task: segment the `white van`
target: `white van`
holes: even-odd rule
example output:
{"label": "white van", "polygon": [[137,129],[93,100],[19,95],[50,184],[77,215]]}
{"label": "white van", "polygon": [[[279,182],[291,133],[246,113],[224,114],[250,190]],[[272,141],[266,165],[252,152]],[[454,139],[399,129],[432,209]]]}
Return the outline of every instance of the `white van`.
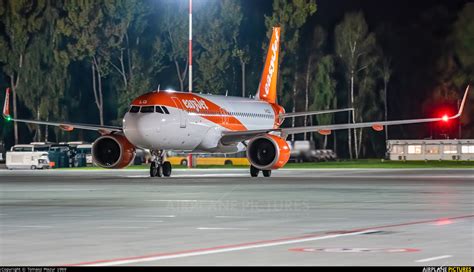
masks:
{"label": "white van", "polygon": [[38,146],[29,144],[31,145],[16,145],[12,147],[10,151],[6,153],[6,167],[9,169],[46,169],[50,167],[50,162],[48,156],[48,152],[49,146]]}

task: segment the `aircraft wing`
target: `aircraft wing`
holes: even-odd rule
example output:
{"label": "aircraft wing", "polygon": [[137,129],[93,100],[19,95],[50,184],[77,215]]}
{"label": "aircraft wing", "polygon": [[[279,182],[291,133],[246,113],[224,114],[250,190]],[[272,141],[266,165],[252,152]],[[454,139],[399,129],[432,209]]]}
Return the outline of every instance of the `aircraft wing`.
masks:
{"label": "aircraft wing", "polygon": [[460,118],[469,92],[469,85],[464,94],[458,113],[452,116],[445,116],[436,118],[414,119],[387,121],[369,122],[359,123],[337,124],[316,126],[312,126],[288,128],[283,128],[260,130],[236,131],[225,131],[220,141],[224,144],[230,144],[247,140],[257,136],[272,132],[280,132],[285,139],[287,135],[310,132],[318,132],[324,135],[329,135],[332,130],[350,129],[359,128],[372,128],[377,131],[382,131],[384,126],[425,123],[442,121],[446,122],[452,119]]}
{"label": "aircraft wing", "polygon": [[280,117],[284,118],[295,117],[306,116],[315,115],[319,115],[333,113],[348,111],[352,111],[355,109],[351,108],[347,108],[343,109],[328,110],[318,111],[313,111],[303,112],[287,113],[281,114]]}
{"label": "aircraft wing", "polygon": [[109,126],[105,126],[86,124],[82,124],[63,122],[54,122],[34,120],[18,119],[13,118],[10,116],[9,101],[10,94],[10,90],[11,89],[7,88],[6,93],[3,111],[3,117],[8,121],[36,124],[54,126],[58,127],[65,131],[71,131],[75,129],[93,130],[103,134],[122,131],[122,127]]}

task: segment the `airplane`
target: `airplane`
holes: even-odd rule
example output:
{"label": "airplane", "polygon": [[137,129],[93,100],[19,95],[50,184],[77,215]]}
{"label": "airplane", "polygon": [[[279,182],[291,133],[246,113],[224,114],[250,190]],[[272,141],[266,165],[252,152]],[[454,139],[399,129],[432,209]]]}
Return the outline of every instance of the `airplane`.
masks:
{"label": "airplane", "polygon": [[287,135],[309,132],[318,132],[323,135],[328,135],[334,130],[361,128],[370,128],[380,132],[386,126],[444,121],[459,118],[463,110],[469,90],[469,85],[466,90],[457,115],[433,118],[323,125],[285,128],[281,127],[285,118],[323,114],[352,110],[351,108],[322,111],[287,113],[277,102],[278,61],[280,49],[280,28],[274,26],[260,83],[255,98],[248,98],[180,92],[169,90],[157,90],[142,95],[133,100],[123,119],[122,127],[81,124],[62,122],[50,122],[34,120],[15,119],[10,116],[9,105],[10,90],[7,88],[3,113],[4,119],[19,122],[55,126],[67,131],[78,129],[98,131],[102,135],[93,143],[92,154],[94,163],[100,167],[114,169],[126,167],[132,163],[138,147],[150,150],[152,155],[150,170],[150,177],[170,177],[172,170],[171,164],[165,160],[165,151],[182,151],[192,153],[231,153],[245,151],[250,164],[250,176],[257,177],[261,171],[264,177],[270,177],[272,171],[284,167],[290,157],[290,148],[286,141]]}

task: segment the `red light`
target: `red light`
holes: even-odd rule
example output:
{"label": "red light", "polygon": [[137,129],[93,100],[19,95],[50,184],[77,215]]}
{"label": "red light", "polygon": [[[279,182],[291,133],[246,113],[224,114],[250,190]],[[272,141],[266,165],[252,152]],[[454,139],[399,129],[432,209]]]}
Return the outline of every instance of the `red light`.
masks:
{"label": "red light", "polygon": [[449,118],[448,115],[444,114],[446,115],[443,115],[442,119],[444,122],[448,122]]}
{"label": "red light", "polygon": [[453,222],[452,220],[448,219],[441,218],[443,219],[439,219],[433,224],[435,225],[439,225],[437,226],[452,224]]}

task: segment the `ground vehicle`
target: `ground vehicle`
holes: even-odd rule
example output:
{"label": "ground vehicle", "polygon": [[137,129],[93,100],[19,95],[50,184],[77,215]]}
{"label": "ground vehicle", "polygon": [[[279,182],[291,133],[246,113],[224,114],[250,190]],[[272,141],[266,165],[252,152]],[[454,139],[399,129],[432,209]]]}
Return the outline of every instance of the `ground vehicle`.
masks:
{"label": "ground vehicle", "polygon": [[52,167],[55,168],[61,168],[74,167],[75,165],[76,148],[72,147],[67,144],[52,144],[49,149],[48,155],[50,160],[52,163]]}
{"label": "ground vehicle", "polygon": [[315,149],[314,143],[310,141],[296,141],[292,142],[287,140],[287,143],[290,147],[291,150],[290,155],[290,160],[296,162],[310,162],[331,161],[337,159],[337,155],[333,150],[329,149]]}
{"label": "ground vehicle", "polygon": [[9,169],[45,169],[50,167],[50,162],[48,156],[48,146],[36,146],[31,144],[29,145],[16,145],[11,148],[11,151],[7,152],[6,157],[6,167]]}
{"label": "ground vehicle", "polygon": [[388,159],[393,160],[399,160],[403,161],[408,160],[419,160],[417,161],[426,160],[474,160],[474,139],[458,139],[433,140],[389,140],[387,143],[387,151]]}
{"label": "ground vehicle", "polygon": [[[244,153],[240,152],[240,153],[231,154],[215,153],[211,154],[207,153],[197,154],[193,154],[192,157],[195,165],[244,165],[248,166],[250,164]],[[166,160],[170,162],[173,165],[178,165],[187,166],[189,157],[188,158],[188,153],[167,152]]]}
{"label": "ground vehicle", "polygon": [[316,162],[323,161],[332,161],[337,160],[337,155],[333,150],[329,149],[318,149],[316,150],[312,150],[311,149],[310,154],[312,161],[318,161]]}
{"label": "ground vehicle", "polygon": [[92,165],[92,144],[78,144],[76,148],[76,156],[80,155],[85,156],[86,161],[86,165]]}
{"label": "ground vehicle", "polygon": [[[75,167],[79,167],[84,166],[91,165],[93,164],[92,157],[92,144],[78,144],[76,147],[76,156],[75,160],[76,164]],[[85,159],[85,161],[81,163],[81,159],[82,160]]]}

